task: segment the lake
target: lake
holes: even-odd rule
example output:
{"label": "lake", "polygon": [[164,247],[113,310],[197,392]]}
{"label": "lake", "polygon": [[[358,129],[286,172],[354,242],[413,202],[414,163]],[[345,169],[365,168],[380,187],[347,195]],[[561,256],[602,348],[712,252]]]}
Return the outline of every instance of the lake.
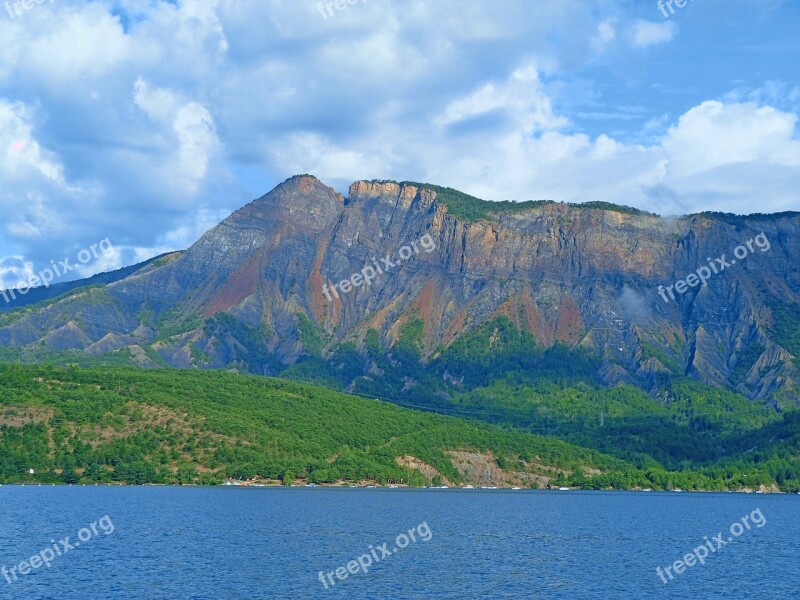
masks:
{"label": "lake", "polygon": [[800,597],[800,496],[752,494],[475,490],[336,489],[1,486],[0,491],[0,598],[192,598],[196,599],[255,598],[785,598]]}

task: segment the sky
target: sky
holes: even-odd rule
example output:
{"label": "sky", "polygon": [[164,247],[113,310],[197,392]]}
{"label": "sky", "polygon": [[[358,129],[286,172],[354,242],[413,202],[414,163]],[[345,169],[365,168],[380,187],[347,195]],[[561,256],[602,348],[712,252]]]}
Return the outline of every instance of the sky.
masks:
{"label": "sky", "polygon": [[[488,200],[608,201],[671,216],[710,210],[742,214],[800,210],[800,3],[796,0],[689,0],[685,3],[650,0],[355,0],[173,0],[0,0],[0,288],[17,287],[45,267],[70,259],[63,281],[122,267],[171,250],[184,249],[226,216],[295,174],[310,173],[345,194],[350,182],[366,178],[425,182],[452,187]],[[79,253],[102,240],[109,249],[78,262]]]}

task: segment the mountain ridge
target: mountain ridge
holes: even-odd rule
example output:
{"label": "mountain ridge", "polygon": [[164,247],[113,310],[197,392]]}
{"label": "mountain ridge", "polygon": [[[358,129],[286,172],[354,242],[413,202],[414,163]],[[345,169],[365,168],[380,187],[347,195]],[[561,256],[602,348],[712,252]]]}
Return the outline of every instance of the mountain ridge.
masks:
{"label": "mountain ridge", "polygon": [[[377,330],[384,351],[391,353],[409,327],[421,319],[420,362],[430,362],[438,350],[501,315],[532,335],[539,350],[558,344],[589,350],[600,359],[599,376],[604,385],[632,384],[658,396],[661,378],[675,374],[741,393],[762,403],[796,405],[797,358],[800,348],[795,338],[776,331],[777,323],[800,324],[800,276],[792,266],[800,256],[800,213],[725,217],[703,214],[672,218],[614,208],[545,202],[514,210],[510,207],[474,221],[454,215],[432,185],[363,180],[352,184],[347,199],[312,176],[294,176],[231,215],[173,261],[108,284],[99,291],[74,294],[0,328],[0,344],[24,355],[27,348],[42,343],[53,351],[118,352],[126,348],[140,365],[237,369],[271,375],[308,358],[330,359],[341,345],[353,344],[364,363],[361,378],[375,368],[367,363],[364,351],[368,331]],[[663,302],[657,290],[695,271],[699,265],[762,233],[770,240],[769,255],[760,252],[672,302]],[[401,268],[329,301],[323,289],[359,272],[375,258],[394,252],[427,234],[435,243],[435,251],[413,255]]]}

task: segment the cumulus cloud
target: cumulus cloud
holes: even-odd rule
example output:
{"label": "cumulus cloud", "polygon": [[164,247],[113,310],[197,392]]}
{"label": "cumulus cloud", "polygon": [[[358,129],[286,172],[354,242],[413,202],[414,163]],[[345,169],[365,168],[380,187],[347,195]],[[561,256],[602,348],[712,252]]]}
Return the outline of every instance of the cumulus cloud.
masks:
{"label": "cumulus cloud", "polygon": [[632,31],[632,38],[634,46],[643,47],[665,43],[672,40],[676,33],[678,27],[671,21],[659,23],[642,20],[637,20],[633,26]]}
{"label": "cumulus cloud", "polygon": [[[78,261],[72,260],[78,278],[87,278],[96,274],[115,270],[125,266],[123,262],[123,254],[121,249],[113,247],[113,243],[109,248],[105,242],[99,248],[95,248],[91,254],[81,254],[79,250]],[[86,252],[90,252],[89,248],[81,250]],[[80,262],[87,257],[86,262]]]}
{"label": "cumulus cloud", "polygon": [[[335,139],[308,135],[290,137],[275,159],[291,171],[307,165],[322,177],[344,185],[351,175],[371,178],[378,168],[383,176],[443,183],[489,199],[553,199],[577,202],[597,200],[629,204],[666,215],[705,210],[752,212],[755,197],[781,211],[799,207],[795,191],[800,183],[800,141],[795,139],[797,115],[752,103],[704,102],[683,114],[648,145],[624,143],[604,134],[594,137],[568,131],[570,121],[554,112],[531,70],[515,70],[505,82],[487,83],[476,91],[454,101],[432,119],[434,127],[386,129],[360,137],[357,152],[340,147]],[[480,126],[453,131],[445,128],[488,115],[507,117],[491,124],[489,136]],[[669,117],[663,116],[646,124],[645,129],[663,128]],[[387,130],[393,144],[385,144]]]}
{"label": "cumulus cloud", "polygon": [[43,149],[33,135],[33,128],[28,108],[22,102],[12,102],[0,98],[0,148],[6,147],[6,152],[0,155],[0,167],[4,180],[23,179],[33,176],[38,177],[56,184],[64,184],[62,167],[51,153]]}
{"label": "cumulus cloud", "polygon": [[713,169],[728,164],[759,163],[793,167],[800,166],[800,141],[793,139],[797,122],[797,115],[782,112],[768,106],[759,106],[754,103],[726,105],[718,101],[707,101],[685,113],[666,135],[662,145],[670,158],[670,164],[675,173],[684,176]]}
{"label": "cumulus cloud", "polygon": [[24,256],[7,256],[0,259],[0,289],[16,289],[22,286],[26,286],[31,279],[35,274],[33,262],[25,261]]}
{"label": "cumulus cloud", "polygon": [[[513,0],[359,3],[324,20],[314,4],[271,0],[203,1],[77,0],[39,5],[18,19],[0,18],[0,207],[0,256],[12,257],[8,278],[110,236],[117,252],[97,268],[115,267],[188,245],[222,218],[294,173],[314,173],[341,190],[358,177],[421,180],[455,187],[489,199],[607,200],[665,213],[717,210],[740,212],[797,209],[799,91],[788,56],[782,79],[755,81],[730,77],[711,85],[695,77],[672,51],[685,47],[692,57],[691,27],[645,20],[647,13],[622,0],[566,0],[532,5]],[[772,3],[769,10],[754,0],[737,16],[779,20],[789,5]],[[701,21],[710,8],[694,2],[692,16]]]}
{"label": "cumulus cloud", "polygon": [[544,92],[536,67],[531,64],[514,71],[508,80],[500,85],[487,83],[465,97],[453,101],[445,109],[442,115],[435,120],[436,124],[444,126],[460,123],[496,113],[500,113],[511,120],[514,126],[526,134],[532,134],[536,132],[561,128],[568,124],[567,119],[554,114],[550,98]]}
{"label": "cumulus cloud", "polygon": [[[96,81],[110,75],[114,69],[127,61],[132,50],[132,43],[124,34],[118,18],[110,14],[100,5],[88,5],[79,7],[67,7],[60,9],[57,15],[48,10],[35,10],[32,15],[24,15],[25,20],[19,24],[25,27],[37,26],[37,35],[22,35],[18,67],[25,72],[25,76],[36,80],[38,85],[59,91],[78,82]],[[28,23],[28,16],[38,19]]]}
{"label": "cumulus cloud", "polygon": [[4,185],[0,189],[0,208],[4,215],[4,233],[13,238],[27,242],[38,243],[46,236],[57,236],[65,234],[65,225],[61,212],[68,213],[78,205],[91,199],[95,192],[90,185],[85,186],[67,181],[64,166],[57,154],[43,146],[37,136],[34,125],[36,111],[22,102],[13,102],[0,97],[0,176]]}
{"label": "cumulus cloud", "polygon": [[606,19],[599,24],[595,35],[592,39],[592,44],[596,51],[601,52],[612,42],[616,39],[617,34],[614,19]]}
{"label": "cumulus cloud", "polygon": [[167,133],[168,139],[163,142],[163,150],[174,155],[165,165],[168,171],[182,188],[175,191],[184,194],[193,194],[206,175],[209,163],[219,149],[219,142],[213,117],[205,106],[196,102],[181,103],[177,93],[164,89],[152,88],[145,80],[139,79],[135,82],[134,103],[155,122],[172,129],[172,136],[166,131],[158,132],[162,134]]}

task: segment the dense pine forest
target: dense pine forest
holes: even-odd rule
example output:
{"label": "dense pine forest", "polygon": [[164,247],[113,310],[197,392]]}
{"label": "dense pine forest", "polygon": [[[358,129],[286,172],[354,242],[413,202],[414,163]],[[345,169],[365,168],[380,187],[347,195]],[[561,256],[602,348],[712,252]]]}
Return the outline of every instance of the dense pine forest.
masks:
{"label": "dense pine forest", "polygon": [[[576,387],[554,393],[552,381],[522,406],[509,400],[510,408],[496,424],[404,408],[375,399],[355,396],[308,384],[228,372],[117,367],[37,366],[10,364],[0,366],[0,482],[9,483],[219,484],[231,478],[277,484],[337,484],[460,485],[489,483],[537,488],[549,485],[604,489],[767,489],[791,492],[800,490],[797,450],[800,439],[800,414],[739,406],[736,398],[710,397],[699,406],[690,386],[675,388],[680,402],[644,417],[641,404],[648,401],[622,387],[601,396],[604,417],[587,427],[598,390]],[[508,378],[481,391],[497,399],[517,397],[514,378]],[[464,456],[491,461],[492,478],[486,479],[486,464],[464,468]],[[650,445],[636,430],[661,430],[662,443]],[[464,407],[480,407],[480,394],[460,399]],[[550,417],[523,431],[542,412]],[[728,405],[727,420],[713,416]],[[509,426],[509,414],[518,420],[516,429]],[[671,438],[674,453],[663,452]]]}

